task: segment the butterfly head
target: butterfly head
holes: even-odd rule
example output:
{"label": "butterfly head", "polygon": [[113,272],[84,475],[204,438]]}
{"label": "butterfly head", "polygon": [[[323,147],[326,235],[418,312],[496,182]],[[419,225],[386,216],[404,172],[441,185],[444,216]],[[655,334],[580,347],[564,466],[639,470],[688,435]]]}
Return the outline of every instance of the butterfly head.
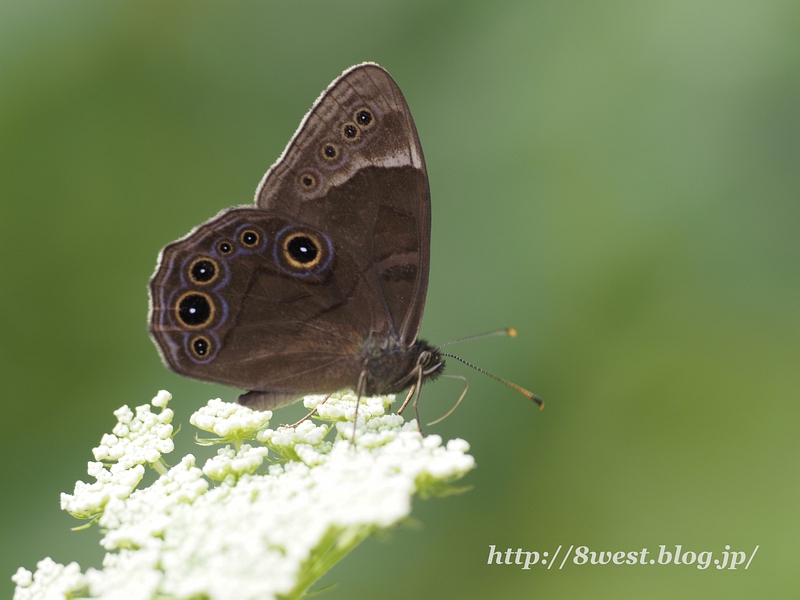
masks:
{"label": "butterfly head", "polygon": [[427,379],[439,375],[443,370],[445,363],[437,349],[432,347],[423,340],[419,340],[414,347],[418,350],[417,361],[417,365],[422,372],[423,379]]}

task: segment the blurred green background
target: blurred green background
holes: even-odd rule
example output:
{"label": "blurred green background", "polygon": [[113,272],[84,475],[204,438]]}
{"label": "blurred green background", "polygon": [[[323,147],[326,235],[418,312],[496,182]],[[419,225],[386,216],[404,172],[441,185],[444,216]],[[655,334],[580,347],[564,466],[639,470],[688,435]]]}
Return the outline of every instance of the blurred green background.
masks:
{"label": "blurred green background", "polygon": [[[0,595],[10,598],[12,572],[46,557],[99,567],[99,531],[69,532],[75,521],[59,510],[59,493],[72,490],[118,405],[142,404],[163,387],[174,393],[182,452],[192,447],[188,415],[212,396],[233,400],[238,392],[180,378],[164,368],[146,332],[147,286],[159,249],[227,206],[252,202],[253,191],[321,90],[350,65],[370,59],[388,68],[406,94],[425,149],[433,200],[432,266],[423,335],[435,343],[501,326],[516,326],[520,337],[465,343],[455,353],[543,395],[548,407],[541,413],[516,393],[456,364],[449,371],[469,376],[471,390],[456,414],[428,431],[469,440],[479,468],[465,480],[474,489],[460,497],[415,502],[420,528],[400,527],[387,540],[368,540],[322,580],[340,584],[324,598],[530,598],[738,598],[798,596],[800,471],[800,5],[795,0],[536,2],[407,1],[403,2],[143,2],[4,0],[0,5],[0,360],[3,406],[0,424]],[[760,550],[747,572],[677,566],[566,566],[562,571],[486,565],[490,546],[543,552],[574,544],[606,551],[682,546],[695,551]],[[422,410],[428,421],[447,411],[461,387],[446,379],[425,388]],[[285,423],[303,411],[293,406],[278,414]]]}

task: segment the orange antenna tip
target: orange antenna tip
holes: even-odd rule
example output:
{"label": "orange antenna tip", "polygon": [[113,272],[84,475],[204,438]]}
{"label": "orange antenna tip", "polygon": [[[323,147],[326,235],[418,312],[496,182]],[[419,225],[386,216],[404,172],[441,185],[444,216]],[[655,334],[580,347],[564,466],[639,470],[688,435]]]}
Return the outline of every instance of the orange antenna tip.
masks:
{"label": "orange antenna tip", "polygon": [[539,396],[521,388],[520,387],[520,391],[529,398],[535,402],[538,406],[541,411],[544,407],[544,402]]}

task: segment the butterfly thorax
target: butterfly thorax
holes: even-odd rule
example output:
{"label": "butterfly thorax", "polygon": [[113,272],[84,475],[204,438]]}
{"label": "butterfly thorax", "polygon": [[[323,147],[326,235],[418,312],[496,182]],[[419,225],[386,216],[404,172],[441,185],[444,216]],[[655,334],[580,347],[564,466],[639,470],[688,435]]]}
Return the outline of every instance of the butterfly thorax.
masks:
{"label": "butterfly thorax", "polygon": [[364,351],[366,376],[365,395],[369,396],[398,393],[421,381],[431,380],[441,374],[444,368],[444,362],[441,358],[437,349],[424,340],[418,340],[415,344],[409,347],[401,344],[391,345],[387,347],[367,346]]}

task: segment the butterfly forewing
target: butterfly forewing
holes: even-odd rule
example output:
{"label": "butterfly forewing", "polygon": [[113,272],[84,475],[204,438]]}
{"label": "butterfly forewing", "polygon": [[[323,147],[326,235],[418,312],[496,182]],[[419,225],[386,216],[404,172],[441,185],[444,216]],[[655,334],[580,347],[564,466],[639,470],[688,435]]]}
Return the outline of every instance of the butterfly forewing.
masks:
{"label": "butterfly forewing", "polygon": [[349,248],[374,293],[384,305],[386,320],[375,334],[393,336],[406,344],[414,343],[421,321],[429,271],[430,201],[427,173],[421,147],[411,113],[399,88],[386,71],[374,64],[363,64],[348,70],[322,94],[304,120],[279,161],[267,172],[256,193],[256,205],[280,210],[325,230],[341,245]]}

